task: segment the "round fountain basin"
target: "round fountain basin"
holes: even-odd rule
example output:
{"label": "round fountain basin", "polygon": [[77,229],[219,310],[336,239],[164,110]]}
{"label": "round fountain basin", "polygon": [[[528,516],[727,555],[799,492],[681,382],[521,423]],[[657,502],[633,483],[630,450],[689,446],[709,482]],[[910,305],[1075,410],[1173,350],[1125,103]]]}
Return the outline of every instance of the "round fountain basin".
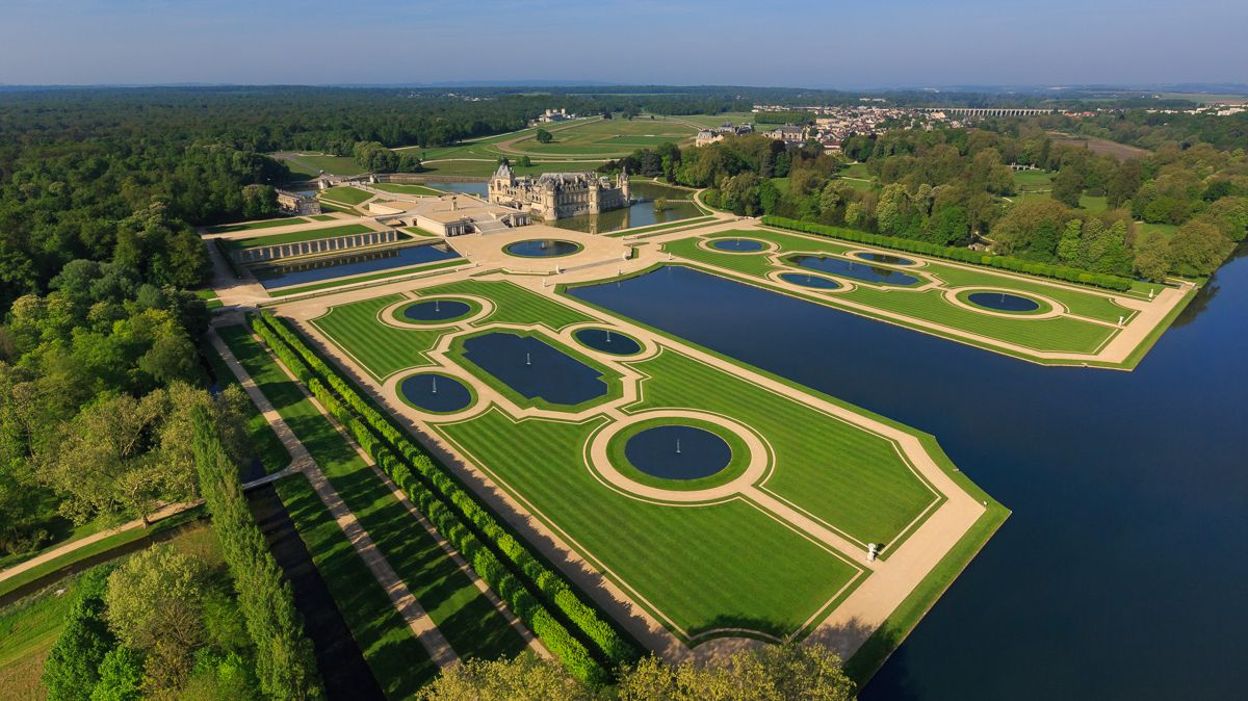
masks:
{"label": "round fountain basin", "polygon": [[625,458],[637,469],[649,475],[663,479],[690,480],[708,477],[719,472],[729,465],[733,453],[725,440],[711,431],[684,425],[665,425],[643,430],[628,439],[624,448]]}
{"label": "round fountain basin", "polygon": [[465,316],[470,313],[472,307],[466,302],[458,300],[442,299],[415,302],[403,309],[402,316],[408,320],[420,322],[443,321],[455,319]]}
{"label": "round fountain basin", "polygon": [[621,333],[602,328],[586,328],[577,331],[573,334],[576,341],[587,347],[603,352],[623,356],[639,353],[642,347],[640,343],[631,337]]}
{"label": "round fountain basin", "polygon": [[763,250],[765,246],[764,242],[755,239],[741,238],[721,238],[710,241],[709,246],[713,249],[730,252],[755,252]]}
{"label": "round fountain basin", "polygon": [[569,256],[583,249],[579,244],[569,241],[557,239],[532,239],[514,242],[505,246],[503,250],[506,254],[518,257],[531,258],[541,258]]}
{"label": "round fountain basin", "polygon": [[1033,299],[1015,294],[984,291],[972,293],[967,297],[968,301],[975,305],[998,311],[1020,313],[1033,312],[1040,308],[1040,303]]}
{"label": "round fountain basin", "polygon": [[405,401],[418,408],[432,413],[449,413],[464,409],[472,403],[472,392],[458,379],[440,373],[422,373],[407,377],[400,384],[400,391]]}

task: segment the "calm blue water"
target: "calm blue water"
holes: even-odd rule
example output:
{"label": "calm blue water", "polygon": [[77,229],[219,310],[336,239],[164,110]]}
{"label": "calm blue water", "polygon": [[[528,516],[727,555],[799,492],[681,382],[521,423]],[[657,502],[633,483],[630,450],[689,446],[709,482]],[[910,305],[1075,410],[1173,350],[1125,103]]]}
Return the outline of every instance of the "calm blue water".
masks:
{"label": "calm blue water", "polygon": [[908,266],[917,263],[912,259],[906,258],[894,255],[870,252],[865,252],[857,255],[857,257],[874,262],[891,265],[897,265]]}
{"label": "calm blue water", "polygon": [[467,407],[473,399],[470,390],[457,379],[438,373],[421,373],[405,378],[400,384],[400,391],[407,400],[418,407],[433,412],[453,412]]}
{"label": "calm blue water", "polygon": [[1248,258],[1241,257],[1225,266],[1134,372],[1042,367],[674,266],[623,282],[576,289],[573,294],[934,434],[958,466],[1014,513],[864,691],[862,699],[1241,699],[1248,684],[1248,609],[1243,596],[1248,567],[1248,450],[1242,411],[1248,399]]}
{"label": "calm blue water", "polygon": [[586,346],[600,351],[617,355],[633,355],[641,350],[641,346],[638,341],[627,335],[601,328],[586,328],[574,332],[574,339]]}
{"label": "calm blue water", "polygon": [[974,304],[995,310],[1013,312],[1026,312],[1033,311],[1039,308],[1039,303],[1034,300],[1018,295],[993,292],[976,292],[968,295],[969,301]]}
{"label": "calm blue water", "polygon": [[787,261],[804,268],[831,273],[868,282],[898,285],[911,285],[918,282],[917,278],[909,274],[894,270],[857,262],[844,258],[829,256],[798,255],[789,257]]}
{"label": "calm blue water", "polygon": [[659,478],[679,480],[697,479],[713,475],[727,466],[732,457],[731,449],[723,438],[710,431],[691,426],[667,425],[643,430],[627,440],[624,451],[627,459],[633,466],[645,473]]}
{"label": "calm blue water", "polygon": [[298,262],[285,265],[277,264],[258,264],[250,267],[252,273],[264,288],[269,289],[317,282],[347,276],[356,275],[456,258],[460,255],[444,243],[384,248]]}
{"label": "calm blue water", "polygon": [[834,280],[818,275],[813,275],[805,273],[797,273],[783,273],[779,275],[780,279],[789,283],[816,289],[838,289],[842,287],[840,283]]}
{"label": "calm blue water", "polygon": [[504,253],[514,256],[530,258],[559,257],[570,255],[582,250],[579,245],[568,241],[553,239],[533,239],[514,242],[503,247]]}
{"label": "calm blue water", "polygon": [[709,243],[709,247],[719,250],[734,252],[748,252],[759,251],[764,248],[764,242],[754,239],[732,238],[722,238],[713,240]]}
{"label": "calm blue water", "polygon": [[573,405],[604,395],[608,389],[598,371],[534,336],[524,336],[503,332],[493,332],[470,338],[464,342],[464,357],[529,399],[541,398],[551,403]]}
{"label": "calm blue water", "polygon": [[464,301],[435,299],[426,301],[413,303],[404,308],[402,313],[405,318],[414,321],[440,321],[457,318],[468,314],[471,309],[470,305]]}

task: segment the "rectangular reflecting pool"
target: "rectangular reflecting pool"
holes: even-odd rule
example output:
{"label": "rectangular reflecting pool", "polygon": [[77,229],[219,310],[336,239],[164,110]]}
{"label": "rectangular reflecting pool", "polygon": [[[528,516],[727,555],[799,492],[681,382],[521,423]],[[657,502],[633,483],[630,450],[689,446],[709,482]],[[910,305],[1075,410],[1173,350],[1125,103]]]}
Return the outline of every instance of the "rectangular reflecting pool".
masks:
{"label": "rectangular reflecting pool", "polygon": [[377,247],[336,255],[303,259],[286,263],[254,264],[248,268],[264,288],[271,289],[317,282],[342,277],[382,271],[390,269],[459,258],[459,254],[446,243],[418,243],[395,246]]}
{"label": "rectangular reflecting pool", "polygon": [[538,337],[505,332],[493,332],[467,338],[463,344],[463,355],[466,360],[493,376],[524,397],[530,399],[541,399],[553,404],[574,405],[605,395],[609,389],[599,370],[580,361]]}

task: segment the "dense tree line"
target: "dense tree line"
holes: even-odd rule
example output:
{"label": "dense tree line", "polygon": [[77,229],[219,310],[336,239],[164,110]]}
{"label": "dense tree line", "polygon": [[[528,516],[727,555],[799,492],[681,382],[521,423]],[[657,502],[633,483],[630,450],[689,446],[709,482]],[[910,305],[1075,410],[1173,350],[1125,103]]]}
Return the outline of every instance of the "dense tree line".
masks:
{"label": "dense tree line", "polygon": [[790,642],[738,650],[729,655],[701,663],[686,661],[672,665],[651,656],[618,670],[618,685],[609,689],[595,689],[581,684],[556,665],[527,654],[511,660],[486,661],[474,660],[449,668],[419,694],[422,701],[638,701],[848,701],[854,697],[855,686],[842,670],[839,657],[819,644],[806,646]]}
{"label": "dense tree line", "polygon": [[49,701],[138,701],[142,699],[190,698],[199,699],[251,699],[274,698],[261,693],[254,671],[256,647],[248,636],[242,615],[234,602],[228,578],[216,553],[159,544],[126,558],[120,565],[97,566],[80,576],[64,626],[44,664],[42,677]]}
{"label": "dense tree line", "polygon": [[245,443],[236,426],[246,397],[233,389],[214,400],[201,388],[206,382],[196,349],[202,344],[209,320],[203,302],[190,292],[139,282],[137,272],[118,263],[78,260],[70,262],[51,282],[52,291],[45,295],[26,295],[16,300],[0,330],[0,512],[0,551],[25,551],[44,543],[67,519],[79,524],[97,518],[114,521],[140,517],[162,503],[187,500],[196,494],[190,438],[191,412],[197,407],[208,407],[233,437],[230,447],[238,458]]}
{"label": "dense tree line", "polygon": [[244,495],[238,469],[221,437],[219,423],[202,407],[197,407],[193,416],[193,448],[200,489],[213,522],[213,529],[232,579],[238,605],[254,647],[255,671],[259,688],[267,698],[285,701],[307,701],[323,697],[310,641],[304,636],[301,619],[294,606],[293,593],[254,520]]}
{"label": "dense tree line", "polygon": [[[1056,141],[1042,129],[1032,127],[1005,133],[976,129],[893,130],[880,136],[851,136],[844,141],[841,155],[830,155],[814,142],[792,148],[758,135],[732,138],[705,147],[680,149],[669,143],[605,165],[606,171],[626,166],[633,172],[660,177],[688,186],[709,188],[704,197],[707,204],[751,216],[764,214],[887,235],[945,247],[979,244],[998,254],[1105,275],[1162,279],[1169,274],[1197,276],[1210,274],[1248,232],[1248,163],[1242,150],[1227,152],[1208,144],[1167,144],[1143,158],[1122,160]],[[1030,167],[1055,172],[1050,192],[1020,197],[1011,166]],[[844,169],[850,160],[862,161],[876,186],[846,176]],[[1137,221],[1178,227],[1173,233],[1138,231]],[[1086,197],[1105,197],[1105,210],[1094,212],[1081,207]]]}

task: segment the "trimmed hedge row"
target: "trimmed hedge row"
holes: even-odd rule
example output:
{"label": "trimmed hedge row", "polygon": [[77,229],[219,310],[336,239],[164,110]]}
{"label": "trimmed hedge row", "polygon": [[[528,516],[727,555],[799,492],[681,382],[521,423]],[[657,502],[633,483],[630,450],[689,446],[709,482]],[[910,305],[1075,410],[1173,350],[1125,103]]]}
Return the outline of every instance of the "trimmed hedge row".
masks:
{"label": "trimmed hedge row", "polygon": [[294,604],[292,591],[249,510],[235,464],[225,453],[214,421],[207,410],[201,407],[195,411],[193,448],[200,490],[213,520],[213,527],[232,577],[249,636],[254,643],[256,673],[265,698],[287,701],[304,701],[324,698],[311,644],[304,634],[302,622]]}
{"label": "trimmed hedge row", "polygon": [[607,672],[591,652],[546,606],[553,606],[614,668],[637,660],[640,652],[590,606],[579,598],[564,578],[545,565],[446,471],[307,346],[290,328],[266,312],[253,319],[253,328],[329,411],[344,425],[384,471],[411,497],[438,529],[472,564],[479,573],[577,677],[594,682],[606,680]]}
{"label": "trimmed hedge row", "polygon": [[1131,288],[1131,280],[1118,276],[1091,272],[1082,269],[1026,260],[1010,256],[990,255],[964,248],[947,246],[897,237],[870,233],[768,215],[762,218],[763,223],[770,226],[916,253],[1015,272],[1019,272],[1118,291],[1125,291]]}

